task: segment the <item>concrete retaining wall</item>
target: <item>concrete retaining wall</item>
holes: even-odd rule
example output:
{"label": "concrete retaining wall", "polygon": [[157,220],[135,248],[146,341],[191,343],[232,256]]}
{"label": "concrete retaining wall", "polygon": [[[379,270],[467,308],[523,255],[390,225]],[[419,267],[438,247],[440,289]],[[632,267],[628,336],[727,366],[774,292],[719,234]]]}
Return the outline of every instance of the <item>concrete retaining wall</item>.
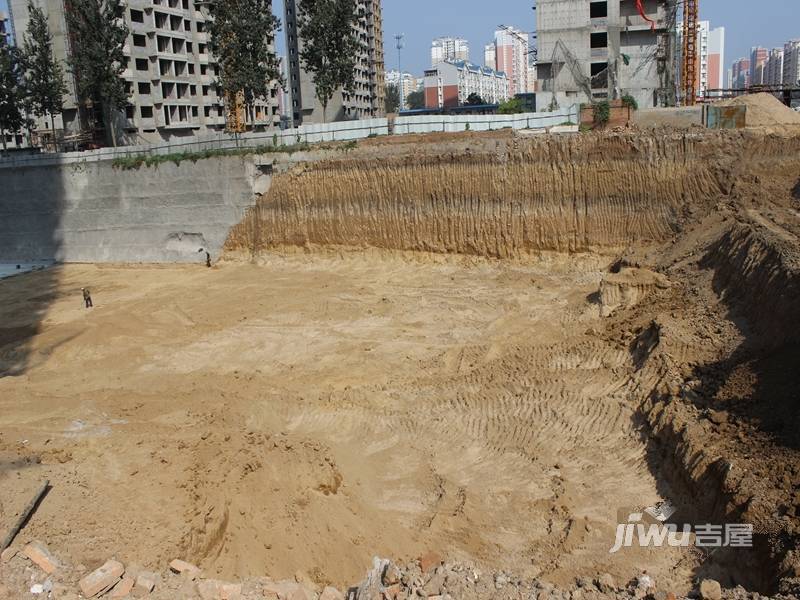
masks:
{"label": "concrete retaining wall", "polygon": [[643,128],[655,128],[665,126],[677,129],[688,129],[694,127],[704,127],[702,105],[690,107],[660,108],[648,109],[641,109],[633,113],[633,119],[635,124]]}
{"label": "concrete retaining wall", "polygon": [[196,162],[168,163],[127,171],[113,168],[110,161],[34,166],[0,170],[0,262],[20,262],[46,260],[77,262],[203,262],[198,248],[206,248],[217,257],[230,227],[241,220],[245,211],[254,201],[254,193],[267,190],[271,178],[268,167],[258,167],[250,158],[228,157]]}

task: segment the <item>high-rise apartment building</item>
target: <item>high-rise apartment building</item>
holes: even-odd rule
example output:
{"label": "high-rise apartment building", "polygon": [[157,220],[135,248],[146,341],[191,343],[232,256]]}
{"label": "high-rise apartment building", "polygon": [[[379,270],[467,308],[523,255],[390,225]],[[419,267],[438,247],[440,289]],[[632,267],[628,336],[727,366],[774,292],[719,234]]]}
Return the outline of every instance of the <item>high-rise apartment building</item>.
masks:
{"label": "high-rise apartment building", "polygon": [[[633,0],[537,0],[538,80],[537,105],[543,107],[554,105],[564,106],[596,100],[618,98],[625,94],[633,96],[641,108],[674,104],[676,75],[674,71],[675,41],[674,26],[678,0],[649,0],[641,4]],[[640,14],[640,5],[645,15]]]}
{"label": "high-rise apartment building", "polygon": [[401,73],[396,70],[391,70],[386,73],[385,78],[386,85],[394,85],[399,87],[402,99],[407,98],[409,94],[417,90],[418,86],[418,81],[411,73],[405,72]]}
{"label": "high-rise apartment building", "polygon": [[768,49],[761,47],[751,47],[750,66],[750,85],[759,85],[763,83],[764,65],[768,56]]}
{"label": "high-rise apartment building", "polygon": [[382,16],[380,0],[357,0],[358,19],[353,32],[360,42],[355,69],[355,85],[353,90],[336,90],[325,111],[317,97],[312,73],[307,70],[299,57],[303,44],[298,25],[298,7],[302,0],[284,0],[289,81],[287,81],[293,126],[308,124],[379,117],[385,115],[385,94]]}
{"label": "high-rise apartment building", "polygon": [[746,89],[750,84],[750,59],[746,58],[741,58],[733,63],[731,70],[731,78],[730,86],[734,89]]}
{"label": "high-rise apartment building", "polygon": [[[63,100],[63,113],[55,117],[55,127],[69,133],[78,133],[81,129],[81,121],[79,117],[78,104],[73,77],[71,77],[67,60],[69,49],[64,4],[64,0],[35,0],[35,4],[41,8],[47,16],[49,28],[53,39],[52,49],[54,56],[59,62],[64,73],[68,91]],[[28,29],[29,19],[28,4],[27,0],[9,0],[9,7],[15,44],[22,45],[25,33]],[[40,125],[49,128],[50,124],[43,121]]]}
{"label": "high-rise apartment building", "polygon": [[783,48],[775,48],[770,51],[764,66],[764,84],[772,86],[777,85],[781,85],[783,82]]}
{"label": "high-rise apartment building", "polygon": [[[724,86],[723,69],[724,59],[725,30],[722,26],[711,30],[709,21],[701,21],[698,25],[697,41],[698,57],[698,70],[696,82],[697,97],[702,98],[709,95],[708,90],[721,90]],[[720,95],[721,92],[713,92],[714,95]]]}
{"label": "high-rise apartment building", "polygon": [[431,46],[431,66],[435,66],[441,62],[448,60],[456,60],[469,61],[469,46],[468,41],[462,38],[450,37],[440,37],[432,41]]}
{"label": "high-rise apartment building", "polygon": [[[129,106],[115,119],[118,139],[129,143],[151,143],[189,137],[202,133],[224,130],[225,114],[222,98],[217,95],[215,85],[218,68],[210,49],[208,26],[210,17],[204,3],[199,0],[128,0],[124,15],[129,34],[124,49],[127,64],[123,73],[129,97]],[[64,0],[35,0],[45,11],[54,40],[54,54],[64,65],[64,72],[68,74],[67,57],[70,51]],[[277,95],[278,86],[275,82],[267,99],[256,101],[245,121],[255,129],[267,129],[279,125],[280,118]],[[78,133],[84,125],[72,78],[68,77],[69,90],[58,125],[67,133]],[[28,25],[27,0],[10,0],[15,31],[21,38]]]}
{"label": "high-rise apartment building", "polygon": [[497,69],[497,56],[496,47],[493,41],[493,43],[486,45],[484,49],[484,66],[494,69]]}
{"label": "high-rise apartment building", "polygon": [[528,92],[528,76],[529,48],[528,33],[511,27],[495,31],[496,70],[506,73],[509,81],[511,95]]}
{"label": "high-rise apartment building", "polygon": [[789,85],[800,85],[800,39],[796,39],[785,43],[783,51],[783,67],[782,69],[783,83]]}

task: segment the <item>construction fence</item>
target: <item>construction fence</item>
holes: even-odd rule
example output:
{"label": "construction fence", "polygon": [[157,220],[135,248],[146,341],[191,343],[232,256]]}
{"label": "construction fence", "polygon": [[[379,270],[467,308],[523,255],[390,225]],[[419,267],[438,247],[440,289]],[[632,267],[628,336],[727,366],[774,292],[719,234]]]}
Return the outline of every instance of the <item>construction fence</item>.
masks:
{"label": "construction fence", "polygon": [[292,129],[264,132],[249,132],[237,135],[223,133],[195,137],[184,141],[173,141],[155,145],[130,146],[54,154],[19,155],[0,158],[0,168],[16,168],[28,165],[57,164],[67,164],[79,162],[92,162],[144,155],[150,156],[200,152],[211,150],[231,150],[247,148],[294,146],[302,144],[349,141],[393,134],[397,135],[442,132],[486,131],[510,128],[517,130],[526,129],[545,129],[569,123],[579,124],[579,109],[578,105],[552,112],[528,113],[509,115],[470,115],[456,116],[444,115],[400,116],[393,120],[381,118],[320,124],[305,125]]}

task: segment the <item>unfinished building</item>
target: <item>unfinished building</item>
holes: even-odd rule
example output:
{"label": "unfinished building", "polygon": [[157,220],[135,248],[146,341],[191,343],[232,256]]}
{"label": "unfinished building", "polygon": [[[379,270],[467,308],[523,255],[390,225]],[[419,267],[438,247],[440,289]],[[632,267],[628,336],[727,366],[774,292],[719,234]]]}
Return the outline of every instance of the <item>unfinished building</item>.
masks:
{"label": "unfinished building", "polygon": [[285,5],[285,17],[288,65],[288,81],[290,113],[294,127],[307,124],[380,117],[385,115],[385,86],[381,0],[357,0],[358,20],[353,30],[359,42],[359,51],[356,58],[354,90],[337,89],[324,111],[317,97],[312,73],[307,70],[300,57],[303,43],[298,24],[298,12],[300,0],[286,0]]}
{"label": "unfinished building", "polygon": [[[115,124],[119,138],[131,143],[154,143],[223,130],[225,126],[225,113],[222,99],[216,92],[217,63],[211,52],[207,25],[211,17],[206,6],[198,0],[130,0],[124,14],[129,33],[124,49],[127,62],[123,75],[129,96],[129,103],[124,112],[119,113]],[[54,54],[62,63],[65,73],[69,74],[67,58],[70,52],[64,0],[36,0],[47,15],[54,42]],[[268,98],[256,101],[246,121],[250,126],[261,130],[279,126],[278,86],[275,82]],[[68,77],[68,93],[65,99],[64,112],[55,124],[67,134],[79,132],[87,127],[85,115],[81,115],[72,77]],[[11,0],[11,9],[16,33],[21,37],[28,25],[28,0]]]}
{"label": "unfinished building", "polygon": [[538,58],[538,78],[540,85],[537,103],[544,108],[619,98],[624,95],[633,96],[640,107],[668,106],[674,104],[674,64],[676,0],[613,0],[539,0],[537,4]]}

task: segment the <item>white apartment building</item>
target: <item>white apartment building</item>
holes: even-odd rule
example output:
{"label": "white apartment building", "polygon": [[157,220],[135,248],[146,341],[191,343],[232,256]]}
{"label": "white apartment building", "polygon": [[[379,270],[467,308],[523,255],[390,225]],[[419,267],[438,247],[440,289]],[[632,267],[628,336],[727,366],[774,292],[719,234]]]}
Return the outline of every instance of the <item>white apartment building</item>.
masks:
{"label": "white apartment building", "polygon": [[[709,95],[708,90],[721,90],[724,86],[724,55],[725,33],[724,27],[711,29],[709,21],[700,21],[698,25],[697,39],[698,59],[698,71],[696,84],[697,96],[701,98]],[[722,92],[714,92],[714,95],[718,95]]]}
{"label": "white apartment building", "polygon": [[485,46],[484,51],[484,66],[497,70],[497,56],[496,47],[494,43],[492,43]]}
{"label": "white apartment building", "polygon": [[785,43],[783,51],[783,66],[782,71],[783,83],[789,85],[800,85],[800,39],[796,39]]}
{"label": "white apartment building", "polygon": [[431,67],[435,66],[440,63],[447,60],[456,60],[469,61],[469,46],[468,41],[462,38],[450,37],[440,37],[432,41],[431,46]]}
{"label": "white apartment building", "polygon": [[505,73],[465,61],[444,61],[426,71],[424,81],[426,108],[450,108],[466,104],[470,95],[477,94],[488,104],[498,104],[510,98],[508,78]]}
{"label": "white apartment building", "polygon": [[399,70],[391,70],[386,73],[385,80],[387,85],[394,85],[400,87],[401,95],[404,100],[408,95],[418,89],[418,81],[410,72],[403,72],[401,77]]}
{"label": "white apartment building", "polygon": [[764,66],[764,85],[781,85],[783,82],[783,55],[784,53],[783,48],[775,48],[770,51]]}

